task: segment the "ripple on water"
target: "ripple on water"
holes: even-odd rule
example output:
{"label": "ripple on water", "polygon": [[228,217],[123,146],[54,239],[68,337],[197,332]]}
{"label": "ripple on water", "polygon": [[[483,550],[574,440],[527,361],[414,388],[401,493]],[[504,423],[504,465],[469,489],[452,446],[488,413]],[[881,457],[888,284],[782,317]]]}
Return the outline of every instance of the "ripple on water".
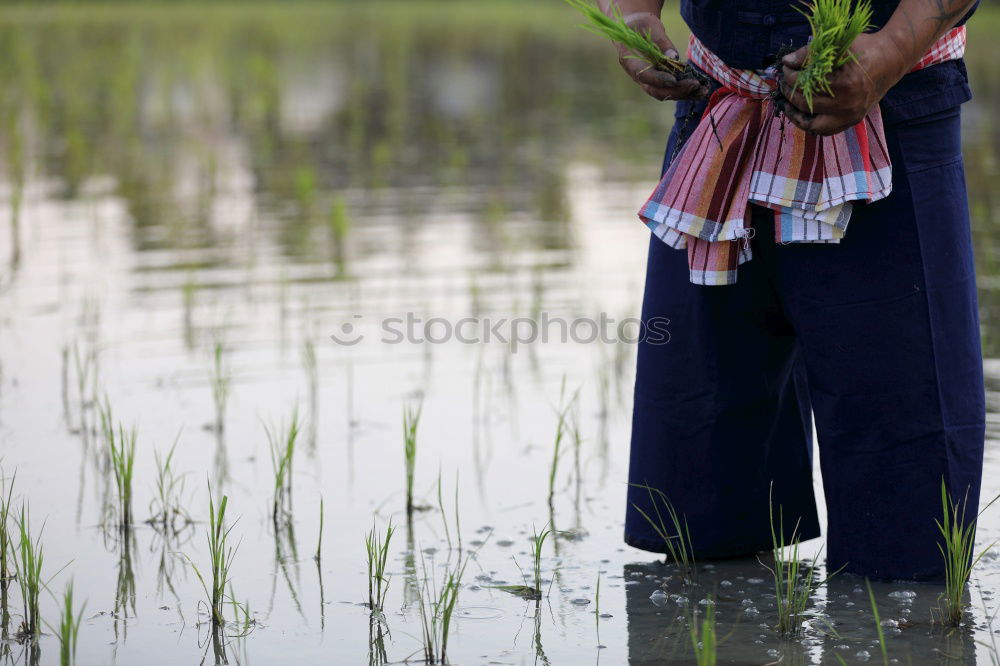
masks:
{"label": "ripple on water", "polygon": [[484,606],[469,606],[458,609],[458,615],[464,619],[475,620],[487,620],[496,619],[504,616],[503,611],[497,608]]}

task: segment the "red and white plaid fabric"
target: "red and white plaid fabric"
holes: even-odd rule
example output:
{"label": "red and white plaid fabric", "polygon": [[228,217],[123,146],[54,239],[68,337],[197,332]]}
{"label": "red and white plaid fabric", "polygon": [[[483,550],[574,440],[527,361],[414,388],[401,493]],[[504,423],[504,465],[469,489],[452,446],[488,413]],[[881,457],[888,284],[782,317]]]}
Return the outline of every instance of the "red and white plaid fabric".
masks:
{"label": "red and white plaid fabric", "polygon": [[[695,284],[720,285],[735,283],[737,266],[751,258],[751,203],[774,210],[776,241],[836,243],[844,236],[855,201],[871,202],[888,196],[891,190],[891,167],[878,105],[856,126],[833,136],[821,137],[804,132],[776,114],[770,95],[777,88],[776,69],[748,70],[730,68],[692,35],[687,58],[723,85],[711,97],[704,115],[638,215],[656,236],[673,247],[688,249],[690,279]],[[914,70],[963,56],[966,41],[965,26],[951,30],[929,50]]]}

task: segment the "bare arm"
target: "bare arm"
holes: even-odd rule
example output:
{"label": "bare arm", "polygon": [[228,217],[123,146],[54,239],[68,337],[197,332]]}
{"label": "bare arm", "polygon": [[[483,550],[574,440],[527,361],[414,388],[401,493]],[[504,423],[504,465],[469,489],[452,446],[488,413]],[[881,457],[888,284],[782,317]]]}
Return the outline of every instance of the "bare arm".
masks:
{"label": "bare arm", "polygon": [[807,46],[783,58],[785,81],[783,92],[793,106],[785,110],[790,120],[799,127],[821,134],[834,134],[855,125],[878,103],[890,88],[915,66],[934,42],[957,24],[973,4],[975,0],[902,0],[882,30],[859,36],[851,49],[857,58],[835,72],[831,78],[832,96],[822,95],[814,97],[813,114],[808,113],[808,107],[800,93],[792,93],[798,71],[802,68],[807,52]]}
{"label": "bare arm", "polygon": [[[628,50],[616,43],[620,64],[625,71],[649,95],[659,100],[697,98],[707,94],[707,90],[698,82],[690,79],[678,81],[673,75],[652,68],[648,64],[631,56]],[[663,0],[597,0],[599,6],[606,14],[611,15],[613,7],[617,7],[622,13],[625,23],[640,32],[647,33],[669,58],[678,58],[678,51],[666,33],[660,17],[663,4]]]}

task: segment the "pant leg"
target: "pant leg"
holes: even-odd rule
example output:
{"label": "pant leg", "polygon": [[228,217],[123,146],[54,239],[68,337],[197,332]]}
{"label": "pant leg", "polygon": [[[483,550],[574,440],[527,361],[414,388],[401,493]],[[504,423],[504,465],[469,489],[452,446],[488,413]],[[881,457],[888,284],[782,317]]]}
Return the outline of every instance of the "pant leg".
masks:
{"label": "pant leg", "polygon": [[[762,241],[760,254],[774,260],[778,289],[802,348],[817,429],[828,512],[828,559],[831,566],[871,577],[934,580],[943,577],[943,563],[935,520],[943,517],[939,489],[944,478],[954,498],[968,497],[969,518],[977,513],[984,441],[985,405],[976,290],[959,129],[959,109],[886,129],[893,166],[893,192],[886,200],[856,208],[845,238],[839,245],[790,244],[778,247]],[[757,239],[773,238],[769,230],[758,229]]]}
{"label": "pant leg", "polygon": [[[770,548],[769,491],[774,482],[774,505],[782,507],[787,536],[800,518],[799,533],[806,539],[819,535],[812,485],[809,409],[794,385],[798,351],[794,335],[775,297],[768,263],[756,259],[740,267],[738,284],[721,288],[690,284],[686,252],[669,248],[654,236],[650,243],[642,317],[647,327],[664,326],[670,337],[663,345],[647,339],[639,343],[631,444],[629,482],[661,490],[687,522],[696,557],[728,557]],[[625,529],[626,543],[649,551],[664,552],[664,541],[641,512],[656,516],[649,492],[630,484]],[[668,158],[678,134],[676,129],[667,149]]]}

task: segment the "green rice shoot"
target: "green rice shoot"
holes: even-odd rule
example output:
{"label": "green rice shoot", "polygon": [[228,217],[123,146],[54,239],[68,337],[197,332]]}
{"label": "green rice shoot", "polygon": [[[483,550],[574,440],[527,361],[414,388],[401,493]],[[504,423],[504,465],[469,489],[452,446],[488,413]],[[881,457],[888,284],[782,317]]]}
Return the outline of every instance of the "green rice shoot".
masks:
{"label": "green rice shoot", "polygon": [[368,574],[368,606],[373,613],[383,613],[390,578],[386,572],[390,542],[395,530],[390,521],[384,534],[380,533],[374,525],[365,540]]}
{"label": "green rice shoot", "polygon": [[882,625],[874,593],[870,581],[866,580],[866,584],[877,633],[878,637],[883,666],[889,666],[889,661],[884,631]]}
{"label": "green rice shoot", "polygon": [[[696,565],[691,537],[686,517],[682,518],[662,490],[643,484],[631,483],[632,487],[646,489],[654,515],[648,513],[638,505],[633,503],[633,507],[641,515],[664,542],[665,550],[665,562],[672,560],[684,581],[689,584],[693,583],[696,571]],[[661,511],[660,504],[664,506],[665,518]]]}
{"label": "green rice shoot", "polygon": [[[231,586],[230,571],[239,547],[231,545],[230,537],[233,526],[226,527],[225,518],[229,498],[223,494],[217,508],[210,486],[209,488],[209,523],[206,535],[210,561],[210,578],[204,575],[191,559],[185,555],[191,565],[203,587],[209,607],[213,629],[224,628],[226,623],[224,612],[224,607],[227,600],[226,587]],[[237,605],[235,599],[228,599],[232,604]]]}
{"label": "green rice shoot", "polygon": [[106,402],[101,411],[102,429],[114,478],[116,494],[117,526],[123,529],[130,528],[133,523],[133,485],[136,439],[136,431],[134,427],[127,431],[122,423],[115,424],[110,403]]}
{"label": "green rice shoot", "polygon": [[217,340],[213,343],[212,356],[212,361],[210,369],[210,378],[213,400],[216,411],[216,430],[221,433],[224,429],[226,412],[231,388],[231,376],[226,360],[227,350],[223,341]]}
{"label": "green rice shoot", "polygon": [[12,564],[11,559],[14,554],[14,546],[9,525],[10,512],[12,504],[13,489],[17,471],[8,480],[4,472],[0,468],[0,589],[6,591],[8,585],[12,578]]}
{"label": "green rice shoot", "polygon": [[696,609],[690,623],[690,638],[697,666],[715,666],[717,662],[717,646],[718,642],[716,629],[715,612],[715,604],[709,597],[704,616],[700,623]]}
{"label": "green rice shoot", "polygon": [[803,68],[799,71],[793,90],[801,92],[811,112],[814,98],[818,94],[834,95],[828,78],[834,71],[855,58],[850,48],[856,38],[870,28],[873,14],[870,0],[860,0],[856,3],[851,0],[814,0],[810,3],[804,3],[805,9],[795,8],[806,16],[811,28],[812,36]]}
{"label": "green rice shoot", "polygon": [[22,503],[17,520],[19,539],[13,559],[16,577],[20,590],[24,607],[22,621],[18,634],[23,638],[36,640],[41,628],[41,621],[39,601],[40,593],[46,583],[42,580],[43,550],[40,540],[41,532],[33,537],[30,524],[30,516],[28,508]]}
{"label": "green rice shoot", "polygon": [[77,609],[74,602],[73,586],[71,581],[66,587],[63,597],[60,616],[60,622],[55,631],[60,642],[60,666],[73,666],[76,662],[77,647],[79,632],[86,604],[84,603]]}
{"label": "green rice shoot", "polygon": [[780,635],[789,636],[799,633],[810,600],[816,590],[830,578],[818,582],[815,577],[819,551],[805,567],[799,557],[800,540],[798,533],[800,521],[797,521],[787,542],[784,533],[783,509],[779,506],[778,523],[776,527],[772,501],[770,508],[770,519],[772,538],[773,568],[765,566],[772,574],[774,580],[776,609],[778,614],[776,629]]}
{"label": "green rice shoot", "polygon": [[182,505],[182,498],[184,490],[184,475],[176,474],[173,467],[173,460],[180,434],[179,432],[171,447],[164,457],[159,450],[154,450],[154,458],[156,469],[155,491],[154,496],[150,503],[150,517],[146,522],[168,533],[177,533],[179,526],[190,525],[193,521]]}
{"label": "green rice shoot", "polygon": [[531,542],[533,565],[533,577],[534,587],[538,594],[536,601],[541,599],[542,573],[542,552],[544,544],[548,536],[552,534],[552,529],[546,528],[539,532],[533,530],[533,534]]}
{"label": "green rice shoot", "polygon": [[415,408],[408,406],[404,408],[403,415],[404,447],[404,456],[406,487],[406,507],[407,517],[412,516],[415,507],[414,502],[414,484],[417,449],[417,433],[422,411],[422,403]]}
{"label": "green rice shoot", "polygon": [[[942,478],[941,493],[943,521],[935,521],[943,539],[943,543],[937,542],[945,564],[945,590],[941,596],[941,621],[947,626],[957,626],[961,623],[964,613],[964,595],[972,570],[986,553],[996,545],[996,540],[985,548],[973,559],[977,520],[965,521],[967,497],[960,503],[950,498],[945,483]],[[999,494],[983,508],[979,515],[1000,498]]]}
{"label": "green rice shoot", "polygon": [[608,16],[596,6],[587,0],[565,0],[565,2],[579,11],[585,18],[587,22],[580,26],[593,33],[605,37],[627,48],[634,57],[644,61],[654,68],[675,74],[685,73],[685,65],[682,61],[667,57],[660,47],[653,41],[648,33],[644,34],[632,28],[625,23],[621,9],[615,5],[612,16]]}
{"label": "green rice shoot", "polygon": [[316,552],[313,559],[318,563],[321,561],[322,553],[323,525],[324,527],[324,501],[322,496],[320,497],[319,514],[319,521],[317,545]]}
{"label": "green rice shoot", "polygon": [[421,550],[421,564],[424,572],[420,595],[420,608],[424,662],[430,664],[446,664],[448,643],[454,614],[461,588],[461,582],[467,565],[471,557],[461,558],[455,566],[446,568],[441,585],[436,585],[433,574],[428,572],[428,567]]}
{"label": "green rice shoot", "polygon": [[273,476],[273,493],[272,518],[275,524],[291,516],[292,484],[292,468],[297,439],[301,429],[297,406],[293,411],[289,423],[278,429],[273,429],[265,425],[265,430],[269,443],[269,447]]}

